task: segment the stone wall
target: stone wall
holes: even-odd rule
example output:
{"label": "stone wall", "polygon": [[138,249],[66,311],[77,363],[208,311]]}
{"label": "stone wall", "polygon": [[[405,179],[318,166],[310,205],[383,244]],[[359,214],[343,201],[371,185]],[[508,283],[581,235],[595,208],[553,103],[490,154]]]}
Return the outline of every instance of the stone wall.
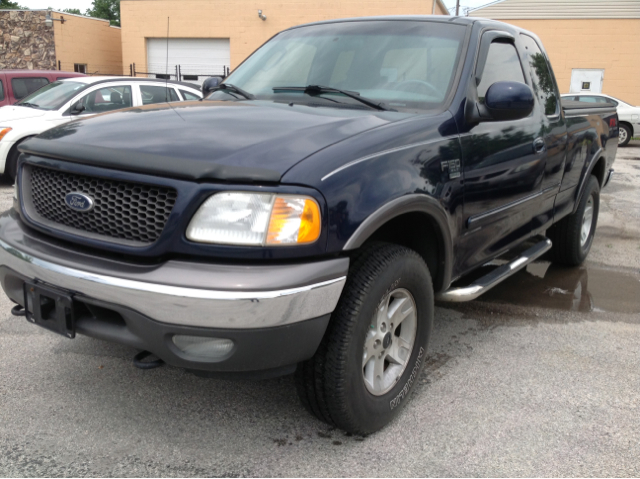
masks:
{"label": "stone wall", "polygon": [[45,25],[46,11],[5,11],[0,11],[0,69],[31,69],[52,70],[57,68],[54,35],[54,29]]}

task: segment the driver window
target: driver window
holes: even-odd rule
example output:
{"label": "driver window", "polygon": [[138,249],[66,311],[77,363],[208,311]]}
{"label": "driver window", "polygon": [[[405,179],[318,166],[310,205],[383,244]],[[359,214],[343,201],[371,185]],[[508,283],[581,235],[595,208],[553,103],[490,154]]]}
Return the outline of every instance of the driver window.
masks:
{"label": "driver window", "polygon": [[123,109],[132,106],[132,93],[131,86],[126,85],[114,86],[102,88],[94,91],[88,94],[78,101],[77,105],[84,106],[83,114],[94,114]]}
{"label": "driver window", "polygon": [[486,92],[492,84],[498,81],[509,81],[525,83],[523,71],[519,60],[517,51],[514,45],[510,43],[495,42],[490,45],[485,65],[483,70],[481,83],[477,86],[478,97],[483,103]]}

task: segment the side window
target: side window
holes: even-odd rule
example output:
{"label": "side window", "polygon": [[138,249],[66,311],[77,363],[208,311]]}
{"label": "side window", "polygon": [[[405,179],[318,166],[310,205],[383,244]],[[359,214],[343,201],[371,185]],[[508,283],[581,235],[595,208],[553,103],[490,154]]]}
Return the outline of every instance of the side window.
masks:
{"label": "side window", "polygon": [[603,98],[599,97],[591,96],[583,96],[585,95],[577,97],[578,101],[586,103],[606,103]]}
{"label": "side window", "polygon": [[483,101],[486,92],[492,84],[498,81],[511,81],[525,83],[524,76],[516,48],[510,43],[495,42],[490,45],[480,84],[477,87],[479,100]]}
{"label": "side window", "polygon": [[541,104],[544,106],[545,115],[549,116],[553,116],[559,113],[559,106],[555,87],[555,83],[548,64],[546,58],[533,38],[527,35],[521,35],[521,39],[524,45],[530,69],[533,84],[532,87]]}
{"label": "side window", "polygon": [[77,103],[85,108],[83,113],[90,114],[94,114],[117,110],[132,106],[132,91],[131,86],[126,85],[101,88],[88,94]]}
{"label": "side window", "polygon": [[48,79],[44,78],[36,77],[27,77],[23,78],[12,78],[11,83],[12,87],[14,96],[16,100],[20,100],[24,98],[34,92],[38,90],[49,83]]}
{"label": "side window", "polygon": [[190,92],[184,90],[180,90],[180,92],[185,100],[187,101],[192,100],[199,100],[200,98],[199,96]]}
{"label": "side window", "polygon": [[4,89],[2,80],[0,80],[0,101],[3,101],[5,97],[4,93]]}
{"label": "side window", "polygon": [[142,97],[143,105],[169,102],[180,101],[177,94],[174,89],[170,87],[151,85],[140,85],[140,89]]}

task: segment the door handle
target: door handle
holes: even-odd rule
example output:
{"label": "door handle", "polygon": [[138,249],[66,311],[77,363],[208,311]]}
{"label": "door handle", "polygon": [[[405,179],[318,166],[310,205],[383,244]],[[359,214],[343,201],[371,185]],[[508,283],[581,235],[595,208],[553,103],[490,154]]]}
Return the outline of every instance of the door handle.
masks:
{"label": "door handle", "polygon": [[535,153],[542,153],[545,149],[545,143],[543,139],[542,138],[538,138],[534,140],[533,144],[533,148]]}

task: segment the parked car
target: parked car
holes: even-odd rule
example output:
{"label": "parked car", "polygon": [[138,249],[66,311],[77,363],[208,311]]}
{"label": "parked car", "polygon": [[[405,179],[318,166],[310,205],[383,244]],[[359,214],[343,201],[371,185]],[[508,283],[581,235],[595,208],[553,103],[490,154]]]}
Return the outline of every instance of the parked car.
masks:
{"label": "parked car", "polygon": [[[511,25],[477,18],[412,16],[336,20],[292,28],[273,37],[225,79],[214,79],[215,89],[203,102],[189,102],[168,108],[153,105],[64,124],[22,143],[14,208],[0,217],[0,278],[18,316],[72,339],[77,333],[127,345],[154,354],[167,363],[203,374],[263,377],[294,373],[301,401],[313,415],[351,433],[366,434],[382,428],[400,412],[428,357],[427,346],[434,322],[434,301],[470,301],[548,251],[555,262],[579,266],[589,253],[596,229],[601,189],[608,183],[617,149],[618,124],[615,108],[570,102],[563,104],[547,57],[537,36]],[[476,279],[471,274],[498,257],[500,266]]]}
{"label": "parked car", "polygon": [[616,107],[619,119],[619,135],[618,146],[626,146],[633,137],[640,135],[640,106],[633,106],[623,101],[608,95],[600,94],[587,93],[583,94],[566,94],[561,96],[566,99],[591,104],[604,104]]}
{"label": "parked car", "polygon": [[18,146],[23,141],[53,127],[76,119],[89,117],[101,113],[132,107],[156,103],[199,100],[202,96],[196,85],[178,82],[167,82],[163,80],[123,77],[84,77],[51,82],[14,105],[0,108],[0,172],[11,179],[15,177],[18,154]]}
{"label": "parked car", "polygon": [[59,80],[76,77],[84,77],[85,74],[69,72],[50,70],[0,70],[0,106],[11,105],[31,94],[49,83]]}

